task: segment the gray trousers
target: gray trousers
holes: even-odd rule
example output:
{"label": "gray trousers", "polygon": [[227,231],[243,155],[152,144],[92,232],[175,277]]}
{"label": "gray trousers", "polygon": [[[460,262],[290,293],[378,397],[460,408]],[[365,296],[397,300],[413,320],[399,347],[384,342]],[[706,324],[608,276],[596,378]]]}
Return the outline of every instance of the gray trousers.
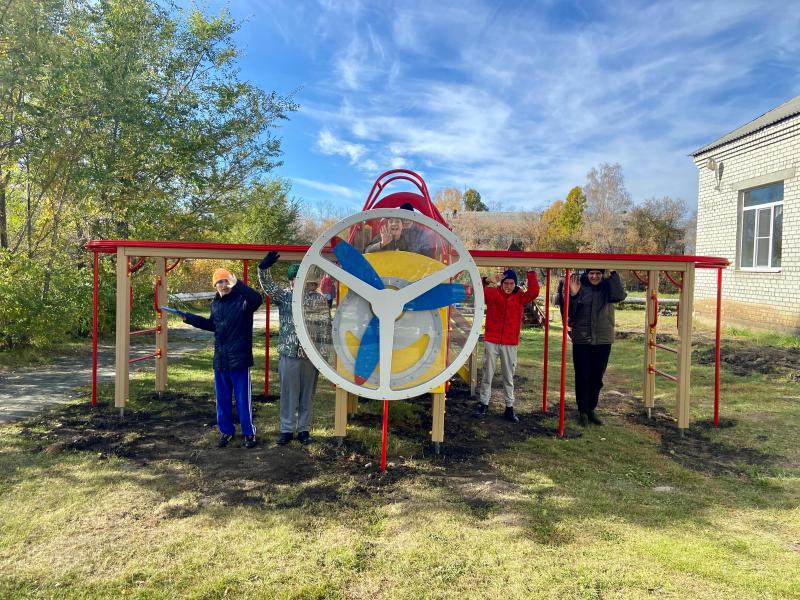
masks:
{"label": "gray trousers", "polygon": [[278,370],[280,381],[280,433],[310,431],[312,412],[312,402],[318,378],[318,371],[307,358],[296,358],[280,355]]}
{"label": "gray trousers", "polygon": [[500,357],[503,384],[505,395],[505,404],[507,408],[513,406],[515,399],[513,377],[516,366],[517,354],[517,345],[497,344],[485,341],[483,359],[483,374],[479,394],[480,402],[485,405],[489,404],[491,393],[491,385],[495,370],[497,358]]}

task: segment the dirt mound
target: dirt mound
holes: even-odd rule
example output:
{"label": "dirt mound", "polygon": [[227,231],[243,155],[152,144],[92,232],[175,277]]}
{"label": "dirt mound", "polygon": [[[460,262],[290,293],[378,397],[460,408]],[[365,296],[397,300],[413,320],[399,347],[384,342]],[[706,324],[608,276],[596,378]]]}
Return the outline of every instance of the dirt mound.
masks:
{"label": "dirt mound", "polygon": [[[771,346],[756,346],[739,343],[726,343],[721,347],[720,356],[721,364],[728,370],[740,376],[746,376],[754,373],[767,374],[783,374],[787,376],[793,381],[800,381],[800,348],[783,348]],[[693,362],[704,365],[715,364],[715,349],[712,345],[696,349],[693,355]]]}

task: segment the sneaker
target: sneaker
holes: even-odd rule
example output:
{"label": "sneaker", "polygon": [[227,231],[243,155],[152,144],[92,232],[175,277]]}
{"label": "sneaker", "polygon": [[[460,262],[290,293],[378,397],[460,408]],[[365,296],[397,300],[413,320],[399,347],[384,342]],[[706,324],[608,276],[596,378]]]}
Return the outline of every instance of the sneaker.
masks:
{"label": "sneaker", "polygon": [[482,418],[486,416],[488,412],[488,404],[484,404],[479,402],[477,410],[472,415],[477,418]]}
{"label": "sneaker", "polygon": [[257,443],[255,435],[250,435],[252,436],[246,436],[244,446],[247,448],[251,448],[255,447]]}
{"label": "sneaker", "polygon": [[220,436],[217,446],[218,448],[222,448],[226,447],[233,437],[233,435],[230,435],[222,433]]}
{"label": "sneaker", "polygon": [[584,427],[588,426],[589,422],[589,418],[587,414],[582,412],[579,415],[578,421],[580,426]]}
{"label": "sneaker", "polygon": [[281,432],[277,440],[277,444],[282,446],[288,444],[293,438],[293,432]]}
{"label": "sneaker", "polygon": [[309,432],[307,431],[301,431],[298,435],[298,441],[302,444],[306,445],[312,442],[312,439]]}
{"label": "sneaker", "polygon": [[596,425],[603,425],[603,422],[596,414],[593,410],[588,412],[588,420],[592,423]]}
{"label": "sneaker", "polygon": [[508,406],[510,407],[506,407],[504,414],[504,418],[509,421],[513,423],[519,423],[519,418],[515,413],[513,407]]}

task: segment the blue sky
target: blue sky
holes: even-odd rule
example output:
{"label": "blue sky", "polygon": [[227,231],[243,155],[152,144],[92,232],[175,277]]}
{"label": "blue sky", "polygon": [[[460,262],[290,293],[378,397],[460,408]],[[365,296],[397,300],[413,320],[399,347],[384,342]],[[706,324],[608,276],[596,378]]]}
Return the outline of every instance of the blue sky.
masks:
{"label": "blue sky", "polygon": [[276,133],[283,139],[284,165],[275,173],[292,181],[294,195],[322,213],[347,214],[361,208],[374,179],[385,170],[402,167],[420,172],[432,193],[443,187],[476,188],[487,203],[518,210],[541,209],[584,182],[587,171],[603,162],[620,162],[634,202],[665,194],[696,203],[697,172],[688,154],[800,93],[800,8],[792,1],[645,2],[419,1],[214,0],[203,3],[204,11],[215,15],[225,7],[242,26],[235,39],[241,50],[241,76],[264,89],[294,94],[301,107]]}

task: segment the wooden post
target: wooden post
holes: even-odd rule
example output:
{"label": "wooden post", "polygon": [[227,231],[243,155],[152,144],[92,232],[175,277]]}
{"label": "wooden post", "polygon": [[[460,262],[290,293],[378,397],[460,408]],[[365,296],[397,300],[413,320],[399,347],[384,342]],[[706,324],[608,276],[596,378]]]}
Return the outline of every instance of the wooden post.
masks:
{"label": "wooden post", "polygon": [[335,391],[335,411],[334,415],[335,423],[335,436],[339,438],[344,438],[346,434],[347,424],[348,392],[342,388],[336,386]]}
{"label": "wooden post", "polygon": [[115,333],[116,337],[115,358],[116,365],[115,374],[115,406],[123,412],[127,402],[129,393],[129,356],[130,334],[130,306],[129,302],[130,286],[130,276],[128,270],[128,256],[124,247],[119,247],[117,251],[116,270],[116,300]]}
{"label": "wooden post", "polygon": [[[168,343],[168,320],[166,314],[159,308],[156,312],[157,316],[156,323],[156,333],[155,386],[156,392],[162,392],[166,390],[167,384],[167,369],[168,361],[167,357]],[[167,278],[166,258],[155,258],[156,284],[156,288],[155,292],[157,301],[157,306],[168,305]]]}
{"label": "wooden post", "polygon": [[431,440],[435,443],[440,443],[443,441],[444,433],[444,422],[446,395],[444,392],[432,392],[432,421]]}
{"label": "wooden post", "polygon": [[347,392],[347,415],[355,415],[358,411],[358,396],[350,392]]}
{"label": "wooden post", "polygon": [[680,292],[678,329],[679,333],[679,342],[677,360],[677,402],[678,426],[681,432],[688,427],[689,421],[690,397],[690,386],[692,341],[691,336],[692,332],[693,306],[695,267],[693,263],[687,263],[686,270],[683,275],[682,287]]}
{"label": "wooden post", "polygon": [[469,358],[469,365],[470,387],[470,397],[474,397],[475,395],[477,384],[478,362],[478,345],[477,343]]}
{"label": "wooden post", "polygon": [[644,405],[647,410],[648,418],[652,417],[652,410],[654,406],[655,384],[655,374],[650,367],[656,368],[656,341],[657,327],[650,326],[658,321],[656,313],[658,309],[653,293],[657,294],[659,282],[659,271],[649,270],[646,294],[645,332],[644,341],[645,345],[644,352],[644,378],[643,397]]}

